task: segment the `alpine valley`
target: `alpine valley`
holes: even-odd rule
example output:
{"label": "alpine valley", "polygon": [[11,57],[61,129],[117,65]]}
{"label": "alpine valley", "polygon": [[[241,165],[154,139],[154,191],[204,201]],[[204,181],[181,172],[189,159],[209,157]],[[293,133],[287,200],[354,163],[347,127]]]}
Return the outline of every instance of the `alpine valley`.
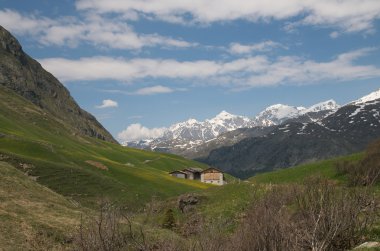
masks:
{"label": "alpine valley", "polygon": [[[367,26],[376,31],[373,16],[380,18],[380,5],[371,0],[363,0],[359,7],[352,1],[278,1],[274,4],[269,1],[132,1],[77,0],[72,1],[1,1],[0,15],[0,250],[168,251],[335,250],[364,250],[368,247],[380,248],[380,91],[376,85],[362,86],[363,82],[380,80],[379,61],[364,61],[370,52],[376,55],[378,40],[370,39],[372,30],[368,30],[362,44],[351,44],[352,30]],[[325,101],[325,93],[347,104],[341,105],[331,99],[308,107],[274,104],[258,113],[247,116],[236,115],[223,111],[214,117],[200,121],[193,119],[170,125],[186,112],[204,116],[203,108],[223,110],[230,101],[241,107],[249,102],[250,108],[265,101],[268,95],[304,104],[311,95]],[[306,23],[319,22],[327,16],[329,27],[336,18],[342,33],[325,36],[332,45],[318,48],[309,42],[323,33],[306,30]],[[139,120],[146,124],[167,123],[168,127],[151,130],[140,125],[119,133],[119,139],[140,139],[145,135],[160,135],[155,138],[120,143],[113,137],[126,123]],[[279,34],[277,41],[264,40],[271,31],[267,25],[274,20],[276,29],[292,26],[312,36],[306,40],[294,33]],[[356,49],[336,56],[331,47],[338,47],[343,40],[344,45]],[[356,91],[336,82],[352,81],[365,96],[355,95]],[[343,17],[351,5],[358,13],[349,14],[353,20]],[[318,86],[319,80],[335,82],[323,89]],[[240,87],[232,94],[217,91],[231,88]],[[258,23],[251,27],[251,21],[265,23],[262,30]],[[321,51],[325,54],[316,59],[312,56]],[[301,90],[296,92],[282,89],[295,87]],[[176,110],[162,114],[168,106]],[[294,93],[303,93],[300,99],[293,97]],[[222,12],[229,17],[218,21]],[[318,89],[321,93],[310,92],[310,87]],[[300,17],[290,15],[298,9]],[[263,13],[277,13],[274,17]],[[262,93],[253,88],[262,88]]]}

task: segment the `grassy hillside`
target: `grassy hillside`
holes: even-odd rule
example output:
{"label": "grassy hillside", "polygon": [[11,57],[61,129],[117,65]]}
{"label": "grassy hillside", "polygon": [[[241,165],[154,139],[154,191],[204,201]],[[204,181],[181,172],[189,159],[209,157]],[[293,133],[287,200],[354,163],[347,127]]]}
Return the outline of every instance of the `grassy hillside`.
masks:
{"label": "grassy hillside", "polygon": [[59,246],[59,243],[69,242],[70,240],[72,231],[79,222],[81,214],[90,212],[79,207],[74,203],[68,200],[64,197],[37,183],[12,166],[4,162],[0,162],[0,250],[30,250],[41,249],[50,250]]}
{"label": "grassy hillside", "polygon": [[127,148],[92,138],[72,134],[71,128],[63,121],[59,121],[30,102],[6,88],[0,86],[0,153],[4,161],[12,162],[19,166],[24,163],[28,165],[23,171],[36,178],[38,182],[65,196],[70,197],[86,205],[93,205],[98,199],[106,197],[119,201],[133,207],[141,205],[150,199],[153,194],[159,197],[168,197],[191,191],[199,191],[210,186],[203,183],[170,177],[167,173],[172,170],[191,166],[205,168],[205,165],[173,155],[148,152]]}
{"label": "grassy hillside", "polygon": [[350,155],[332,159],[299,165],[294,167],[289,168],[257,175],[249,179],[252,182],[260,184],[274,184],[297,183],[301,183],[308,177],[318,175],[330,179],[336,179],[340,180],[344,177],[339,176],[336,171],[334,167],[337,162],[342,161],[350,161],[354,162],[359,160],[363,158],[363,153],[358,153],[356,154]]}

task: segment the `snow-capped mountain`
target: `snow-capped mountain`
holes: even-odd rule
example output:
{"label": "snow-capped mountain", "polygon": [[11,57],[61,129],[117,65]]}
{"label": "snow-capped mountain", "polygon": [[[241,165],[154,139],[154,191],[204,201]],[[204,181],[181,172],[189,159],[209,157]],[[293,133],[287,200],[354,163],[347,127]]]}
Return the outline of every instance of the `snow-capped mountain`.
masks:
{"label": "snow-capped mountain", "polygon": [[[253,128],[244,130],[240,130],[242,134],[251,135],[235,143],[230,144],[226,141],[219,143],[214,149],[207,149],[205,158],[205,151],[196,158],[212,166],[216,166],[222,170],[241,178],[249,177],[255,174],[276,169],[289,167],[303,163],[349,154],[363,150],[371,142],[380,137],[380,90],[370,94],[337,109],[324,118],[317,121],[300,122],[298,117],[296,120],[289,120],[279,125],[270,128],[266,127],[267,131],[262,131],[266,134],[258,133],[257,128]],[[332,102],[328,107],[335,107]],[[218,138],[225,137],[225,133]],[[196,156],[193,152],[192,156]]]}
{"label": "snow-capped mountain", "polygon": [[361,98],[350,103],[348,104],[355,104],[355,105],[364,103],[375,100],[380,99],[380,89],[378,89],[378,90],[371,93]]}
{"label": "snow-capped mountain", "polygon": [[219,135],[242,128],[263,127],[278,125],[290,119],[293,119],[310,112],[318,114],[323,111],[326,111],[320,117],[322,118],[333,109],[338,107],[335,101],[330,100],[312,106],[308,108],[278,104],[270,106],[261,112],[255,117],[251,119],[244,116],[234,115],[224,111],[220,113],[213,118],[200,121],[193,119],[171,125],[164,133],[163,136],[155,139],[149,139],[138,141],[125,142],[124,145],[137,148],[145,149],[168,152],[179,154],[184,151],[201,145],[208,141],[216,139]]}
{"label": "snow-capped mountain", "polygon": [[160,138],[143,140],[137,142],[133,141],[124,143],[124,145],[137,148],[147,149],[173,152],[170,150],[174,148],[181,149],[187,149],[203,143],[215,138],[222,133],[235,130],[239,128],[249,128],[255,125],[253,121],[247,117],[235,115],[229,113],[225,111],[221,111],[216,117],[202,121],[198,121],[195,119],[190,119],[186,121],[174,124],[168,128]]}
{"label": "snow-capped mountain", "polygon": [[306,117],[301,119],[304,120],[307,118],[311,121],[315,121],[323,118],[332,112],[336,111],[340,106],[333,100],[329,100],[322,102],[318,103],[307,108],[303,107],[298,107],[280,104],[270,106],[260,113],[255,117],[254,122],[256,126],[270,126],[282,124],[282,123],[291,119],[297,119],[304,116]]}
{"label": "snow-capped mountain", "polygon": [[303,114],[314,112],[327,111],[334,111],[340,107],[334,100],[329,100],[322,102],[309,107],[309,108],[301,110],[300,113]]}
{"label": "snow-capped mountain", "polygon": [[247,117],[235,115],[229,113],[225,111],[223,111],[216,116],[217,117],[200,122],[194,119],[190,119],[184,122],[178,123],[171,126],[164,134],[163,139],[168,140],[199,141],[197,140],[206,141],[212,139],[216,137],[220,134],[225,132],[234,130],[240,128],[253,126],[252,121]]}
{"label": "snow-capped mountain", "polygon": [[269,126],[281,124],[283,122],[291,118],[297,117],[300,113],[302,111],[306,109],[307,108],[301,107],[297,107],[280,104],[276,104],[268,107],[257,115],[254,120],[256,126]]}

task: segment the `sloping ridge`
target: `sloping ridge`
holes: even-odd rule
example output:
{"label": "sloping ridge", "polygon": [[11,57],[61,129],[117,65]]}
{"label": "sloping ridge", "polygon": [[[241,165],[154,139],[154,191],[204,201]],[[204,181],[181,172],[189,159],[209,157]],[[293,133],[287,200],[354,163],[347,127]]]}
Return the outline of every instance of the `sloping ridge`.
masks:
{"label": "sloping ridge", "polygon": [[115,143],[118,143],[107,130],[98,122],[94,116],[79,107],[66,88],[51,74],[42,68],[40,64],[25,53],[16,38],[11,35],[7,30],[0,26],[0,85],[7,87],[40,107],[45,111],[51,114],[63,124],[73,129],[75,133],[92,137]]}

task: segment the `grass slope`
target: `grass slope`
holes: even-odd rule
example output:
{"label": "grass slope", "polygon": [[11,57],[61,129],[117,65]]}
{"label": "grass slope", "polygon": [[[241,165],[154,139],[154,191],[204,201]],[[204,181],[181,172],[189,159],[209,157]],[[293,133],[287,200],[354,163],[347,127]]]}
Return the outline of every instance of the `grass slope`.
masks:
{"label": "grass slope", "polygon": [[254,176],[248,180],[252,182],[260,184],[273,184],[296,183],[301,183],[308,177],[318,175],[330,179],[334,179],[341,180],[343,177],[338,176],[334,167],[337,162],[345,160],[348,161],[357,161],[361,159],[363,155],[361,152],[356,154],[350,155],[327,160],[304,164],[289,168],[261,174]]}
{"label": "grass slope", "polygon": [[184,180],[171,177],[166,172],[191,166],[205,168],[204,164],[182,158],[177,156],[143,151],[124,147],[92,138],[79,136],[72,133],[70,126],[64,121],[60,121],[46,113],[38,107],[4,87],[0,87],[0,151],[8,161],[31,164],[32,168],[26,170],[30,175],[36,177],[38,182],[65,196],[70,197],[86,205],[93,205],[97,199],[106,197],[125,203],[131,207],[138,207],[150,199],[152,195],[160,197],[168,197],[191,191],[198,191],[211,186],[196,181]]}
{"label": "grass slope", "polygon": [[79,222],[81,214],[90,212],[88,210],[84,210],[68,200],[64,197],[37,183],[9,164],[4,162],[0,162],[0,249],[9,250],[28,250],[43,249],[48,250],[59,248],[61,243],[68,241],[74,228]]}

